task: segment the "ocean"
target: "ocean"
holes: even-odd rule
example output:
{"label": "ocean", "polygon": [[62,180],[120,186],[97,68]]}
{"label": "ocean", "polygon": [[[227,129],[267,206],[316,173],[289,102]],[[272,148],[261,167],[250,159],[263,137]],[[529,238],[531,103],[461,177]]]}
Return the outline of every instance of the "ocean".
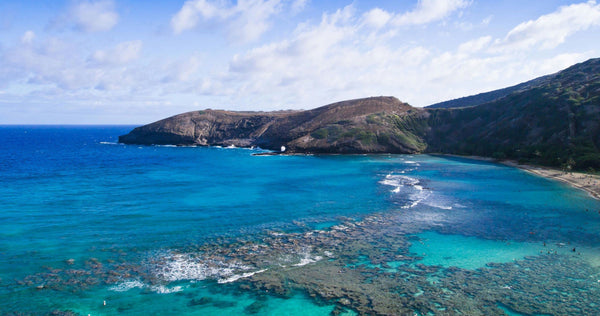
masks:
{"label": "ocean", "polygon": [[261,149],[118,145],[117,138],[134,126],[0,126],[0,315],[355,315],[359,314],[406,315],[486,314],[527,315],[592,315],[600,313],[600,203],[585,192],[502,165],[468,159],[423,155],[389,155],[257,156]]}

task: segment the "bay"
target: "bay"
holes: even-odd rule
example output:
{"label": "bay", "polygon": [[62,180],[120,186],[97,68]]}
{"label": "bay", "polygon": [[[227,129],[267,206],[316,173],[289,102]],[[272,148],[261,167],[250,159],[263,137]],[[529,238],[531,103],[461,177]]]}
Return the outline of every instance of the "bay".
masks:
{"label": "bay", "polygon": [[[116,143],[117,136],[128,132],[132,126],[1,126],[0,131],[0,300],[0,313],[71,313],[84,315],[147,314],[265,314],[312,315],[411,312],[422,314],[451,311],[460,312],[547,314],[597,311],[600,275],[600,203],[583,192],[506,166],[466,159],[418,155],[291,156],[254,156],[260,149],[153,146],[127,146]],[[538,275],[554,280],[546,284],[531,275]],[[487,295],[475,294],[486,288]]]}

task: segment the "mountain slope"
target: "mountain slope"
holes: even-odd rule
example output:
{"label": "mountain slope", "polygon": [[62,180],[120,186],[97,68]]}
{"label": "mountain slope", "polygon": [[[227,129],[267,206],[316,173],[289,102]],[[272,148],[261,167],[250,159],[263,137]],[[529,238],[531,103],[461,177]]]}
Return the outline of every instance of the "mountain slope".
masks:
{"label": "mountain slope", "polygon": [[427,136],[428,151],[472,155],[493,156],[499,158],[511,158],[553,166],[574,167],[579,169],[600,168],[600,59],[594,59],[578,64],[551,76],[547,76],[538,81],[538,85],[521,91],[517,91],[496,100],[466,108],[448,109],[427,109],[431,115],[428,124],[433,128]]}
{"label": "mountain slope", "polygon": [[339,102],[307,111],[253,112],[237,112],[210,110],[189,112],[136,128],[128,134],[119,137],[119,142],[137,144],[216,145],[246,147],[257,146],[278,151],[284,145],[290,153],[443,153],[485,156],[514,159],[546,165],[580,169],[600,169],[600,59],[592,59],[555,74],[539,78],[520,85],[461,99],[447,104],[448,108],[415,108],[392,97],[376,97]]}
{"label": "mountain slope", "polygon": [[424,107],[427,108],[450,108],[471,107],[497,100],[516,92],[520,92],[525,91],[543,84],[551,79],[552,75],[541,77],[513,86],[474,95],[441,102]]}
{"label": "mountain slope", "polygon": [[224,146],[232,145],[242,147],[259,146],[263,148],[277,150],[285,146],[288,152],[333,153],[420,153],[426,148],[420,136],[408,130],[401,129],[398,123],[402,118],[422,111],[406,104],[393,97],[374,97],[340,102],[307,111],[267,112],[235,112],[210,110],[190,112],[178,115],[147,125],[136,128],[128,134],[119,137],[119,142],[133,144],[219,145]]}

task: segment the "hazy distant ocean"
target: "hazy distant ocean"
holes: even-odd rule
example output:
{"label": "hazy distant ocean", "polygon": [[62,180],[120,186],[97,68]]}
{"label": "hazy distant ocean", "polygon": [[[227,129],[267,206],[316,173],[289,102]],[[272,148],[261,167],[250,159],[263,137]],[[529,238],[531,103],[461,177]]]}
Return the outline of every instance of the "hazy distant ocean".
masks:
{"label": "hazy distant ocean", "polygon": [[[366,287],[381,283],[378,277],[402,281],[388,290],[398,294],[398,302],[424,301],[410,309],[417,314],[452,312],[448,307],[456,294],[477,309],[497,309],[512,315],[549,313],[580,312],[600,311],[600,215],[600,204],[584,192],[501,165],[456,158],[398,155],[318,156],[252,156],[261,150],[218,148],[117,145],[117,137],[128,132],[132,126],[0,126],[0,314],[20,313],[49,313],[105,315],[127,314],[194,315],[305,315],[354,314],[349,300],[314,298],[317,285],[303,279],[303,274],[313,279],[334,263],[347,270],[359,269],[363,275],[376,271],[362,282]],[[370,227],[403,233],[395,240],[404,242],[393,247],[372,242],[369,247],[358,246],[361,234],[370,234]],[[278,271],[275,275],[295,284],[294,290],[284,295],[267,292],[269,272]],[[528,277],[538,267],[544,271],[548,284]],[[252,282],[254,277],[265,276],[260,286]],[[488,286],[490,295],[481,296],[481,287]],[[341,272],[330,280],[345,279]],[[433,293],[436,286],[443,286],[443,292]],[[441,301],[428,305],[435,296]],[[438,293],[454,293],[445,298]]]}

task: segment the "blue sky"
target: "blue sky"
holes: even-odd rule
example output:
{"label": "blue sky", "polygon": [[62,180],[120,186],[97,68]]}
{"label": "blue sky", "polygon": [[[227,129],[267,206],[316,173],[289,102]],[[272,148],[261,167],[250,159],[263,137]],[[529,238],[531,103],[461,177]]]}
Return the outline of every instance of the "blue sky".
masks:
{"label": "blue sky", "polygon": [[4,1],[0,2],[0,124],[144,124],[178,113],[206,108],[236,110],[310,109],[336,101],[371,96],[392,95],[414,106],[425,106],[437,102],[505,87],[558,71],[575,63],[600,56],[600,3],[593,1],[558,1],[408,0],[404,1],[224,0],[156,1],[114,0],[88,1]]}

